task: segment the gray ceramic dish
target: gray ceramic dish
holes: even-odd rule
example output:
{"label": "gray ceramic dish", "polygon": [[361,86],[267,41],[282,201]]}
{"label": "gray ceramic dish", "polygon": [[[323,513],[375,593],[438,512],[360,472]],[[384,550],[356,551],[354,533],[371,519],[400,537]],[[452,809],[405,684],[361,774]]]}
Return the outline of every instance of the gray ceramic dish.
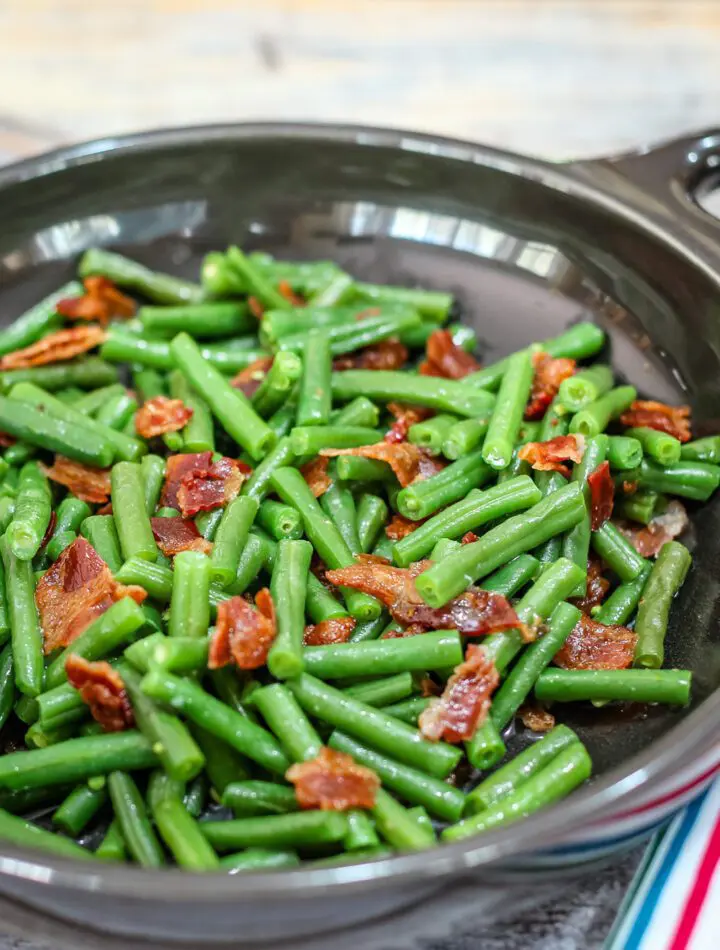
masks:
{"label": "gray ceramic dish", "polygon": [[[266,124],[172,130],[89,143],[44,155],[0,171],[0,300],[7,322],[70,275],[77,255],[91,245],[110,245],[154,266],[192,277],[203,252],[235,242],[298,258],[333,257],[363,278],[452,289],[466,318],[477,327],[487,361],[532,340],[552,335],[577,319],[594,319],[608,331],[613,366],[654,398],[690,402],[698,435],[720,431],[720,228],[690,197],[692,190],[706,186],[720,147],[720,132],[692,137],[643,155],[560,167],[462,142],[403,132],[347,127]],[[532,856],[544,851],[544,874],[584,847],[589,858],[625,844],[627,836],[617,814],[654,800],[653,823],[679,802],[682,786],[698,787],[718,764],[720,651],[717,626],[720,502],[714,501],[693,518],[695,565],[672,614],[668,663],[695,671],[694,705],[688,710],[631,710],[626,713],[567,711],[566,719],[583,734],[597,764],[597,778],[568,802],[517,825],[435,851],[348,867],[213,878],[65,861],[6,846],[0,856],[0,891],[46,914],[115,935],[170,942],[255,944],[347,928],[420,900],[453,878],[472,874],[479,886],[490,887],[508,873],[531,874]],[[630,819],[633,833],[644,833],[643,819]]]}

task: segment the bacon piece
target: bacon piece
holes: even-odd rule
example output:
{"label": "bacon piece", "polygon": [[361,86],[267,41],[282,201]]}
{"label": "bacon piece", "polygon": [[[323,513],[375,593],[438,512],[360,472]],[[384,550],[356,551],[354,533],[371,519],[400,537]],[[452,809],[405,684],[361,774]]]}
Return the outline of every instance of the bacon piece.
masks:
{"label": "bacon piece", "polygon": [[182,481],[177,493],[177,500],[181,513],[186,517],[192,517],[201,511],[207,511],[227,504],[238,495],[243,483],[253,469],[244,463],[227,457],[222,457],[211,465],[206,473],[192,473],[185,476]]}
{"label": "bacon piece", "polygon": [[467,649],[465,660],[457,667],[447,682],[440,699],[432,699],[419,718],[418,724],[421,735],[432,741],[444,740],[450,743],[457,743],[471,739],[478,727],[485,721],[491,702],[491,697],[499,682],[499,675],[492,661],[488,659],[482,647],[470,644]]}
{"label": "bacon piece", "polygon": [[249,296],[247,301],[249,309],[253,316],[259,321],[263,318],[265,309],[256,296]]}
{"label": "bacon piece", "polygon": [[415,586],[415,578],[432,564],[429,560],[417,562],[406,570],[364,555],[359,555],[353,565],[337,570],[327,570],[326,577],[333,585],[349,587],[360,590],[377,598],[387,607],[394,620],[404,625],[419,624],[429,629],[456,629],[465,635],[476,636],[522,626],[514,609],[502,594],[472,587],[440,608],[431,608],[422,600]]}
{"label": "bacon piece", "polygon": [[193,521],[179,517],[152,517],[150,521],[153,534],[160,549],[166,556],[171,557],[181,552],[191,550],[210,555],[213,545],[201,535]]}
{"label": "bacon piece", "polygon": [[10,370],[50,364],[69,360],[98,346],[105,341],[106,333],[101,327],[90,325],[56,331],[25,348],[8,353],[0,359],[0,370]]}
{"label": "bacon piece", "polygon": [[585,444],[583,435],[569,435],[565,436],[558,436],[544,442],[530,442],[522,446],[517,456],[523,460],[528,461],[533,469],[543,471],[556,471],[568,478],[571,473],[569,467],[563,463],[569,460],[577,464],[582,460]]}
{"label": "bacon piece", "polygon": [[68,488],[72,494],[81,500],[91,504],[103,504],[108,501],[111,491],[110,469],[102,469],[89,466],[67,458],[57,454],[51,467],[41,466],[44,473],[48,478]]}
{"label": "bacon piece", "polygon": [[301,808],[343,811],[357,808],[368,809],[373,808],[380,781],[378,777],[371,769],[357,764],[349,754],[323,747],[314,759],[292,765],[286,773],[285,778],[295,786],[296,797]]}
{"label": "bacon piece", "polygon": [[614,482],[610,472],[610,463],[604,460],[588,477],[588,482],[590,497],[591,530],[596,531],[611,517],[614,503]]}
{"label": "bacon piece", "polygon": [[624,495],[631,495],[635,494],[638,489],[638,481],[631,481],[623,480],[622,485],[622,490]]}
{"label": "bacon piece", "polygon": [[400,370],[408,360],[408,348],[397,339],[388,339],[360,350],[355,353],[340,357],[333,361],[333,369],[337,371],[352,369],[381,370]]}
{"label": "bacon piece", "polygon": [[265,665],[270,647],[276,635],[276,628],[273,603],[268,590],[263,588],[256,596],[256,607],[252,606],[244,597],[235,596],[218,604],[215,632],[210,643],[208,663],[208,668],[216,669],[234,662],[238,668],[248,670],[258,668]]}
{"label": "bacon piece", "polygon": [[671,500],[663,513],[654,517],[647,526],[640,527],[632,522],[620,522],[618,526],[622,533],[642,556],[647,558],[657,556],[664,544],[682,534],[688,526],[689,522],[687,512],[683,504],[676,500]]}
{"label": "bacon piece", "polygon": [[141,587],[123,585],[115,581],[108,567],[89,543],[80,536],[63,551],[58,559],[41,578],[36,588],[35,597],[44,638],[44,653],[51,653],[57,648],[67,646],[116,601],[125,596],[130,596],[138,603],[142,603],[148,593]]}
{"label": "bacon piece", "polygon": [[621,626],[605,625],[584,614],[576,625],[563,646],[555,655],[554,663],[562,668],[574,670],[618,670],[628,668],[632,663],[637,637],[633,631]]}
{"label": "bacon piece", "polygon": [[256,392],[273,363],[273,356],[259,358],[236,374],[231,381],[231,386],[242,391],[249,400]]}
{"label": "bacon piece", "polygon": [[170,399],[164,396],[158,396],[146,401],[142,407],[135,414],[135,427],[137,434],[146,439],[150,439],[166,433],[179,431],[184,428],[193,416],[193,410],[185,406],[181,399]]}
{"label": "bacon piece", "polygon": [[108,278],[101,276],[91,276],[84,279],[85,295],[62,299],[56,306],[57,312],[68,319],[77,320],[95,321],[105,326],[114,318],[129,318],[134,315],[136,308],[135,302],[119,290]]}
{"label": "bacon piece", "polygon": [[602,574],[603,566],[601,560],[591,557],[588,561],[587,571],[586,592],[584,596],[571,599],[572,604],[584,613],[589,615],[594,607],[601,605],[610,585],[609,581]]}
{"label": "bacon piece", "polygon": [[631,405],[620,417],[620,422],[627,427],[648,427],[673,436],[683,443],[691,440],[690,415],[690,407],[686,405],[675,407],[659,402],[651,400],[636,400]]}
{"label": "bacon piece", "polygon": [[0,447],[4,448],[8,448],[12,446],[16,443],[17,439],[13,436],[5,432],[0,432]]}
{"label": "bacon piece", "polygon": [[525,410],[525,419],[530,420],[541,419],[558,392],[561,383],[575,373],[576,367],[576,361],[568,358],[553,358],[544,351],[533,353],[534,375],[531,392],[530,399]]}
{"label": "bacon piece", "polygon": [[133,727],[135,722],[132,708],[122,679],[117,671],[106,661],[90,662],[72,652],[64,663],[69,684],[78,690],[84,703],[89,706],[92,717],[102,726],[105,732],[118,732]]}
{"label": "bacon piece", "polygon": [[315,498],[319,498],[330,488],[332,483],[328,473],[329,459],[317,455],[315,458],[301,467],[300,471],[313,494]]}
{"label": "bacon piece", "polygon": [[548,732],[555,727],[555,717],[548,711],[537,705],[525,704],[518,711],[518,716],[526,728],[532,731],[540,733]]}
{"label": "bacon piece", "polygon": [[389,464],[402,487],[407,486],[421,475],[421,463],[428,458],[419,447],[406,442],[391,443],[385,441],[377,444],[345,449],[327,449],[321,450],[320,455],[324,457],[335,457],[345,455],[374,459]]}
{"label": "bacon piece", "polygon": [[474,532],[468,531],[461,539],[461,544],[466,544],[473,543],[480,539]]}
{"label": "bacon piece", "polygon": [[400,540],[416,530],[426,519],[415,521],[408,519],[401,515],[396,513],[385,528],[385,533],[388,538],[394,541]]}
{"label": "bacon piece", "polygon": [[50,517],[45,533],[41,541],[38,551],[42,552],[54,533],[57,522],[57,515],[55,511],[52,511]]}
{"label": "bacon piece", "polygon": [[322,621],[318,624],[305,626],[303,641],[305,646],[317,646],[329,644],[346,642],[350,637],[356,625],[355,619],[351,617],[339,617]]}
{"label": "bacon piece", "polygon": [[451,332],[447,330],[440,329],[433,332],[428,339],[426,346],[426,353],[427,359],[420,365],[419,374],[450,379],[460,379],[480,369],[480,365],[475,358],[461,347],[454,343]]}
{"label": "bacon piece", "polygon": [[395,402],[390,402],[386,405],[388,411],[396,420],[383,438],[387,443],[397,443],[406,442],[410,426],[429,418],[434,414],[432,410],[422,407],[409,406]]}
{"label": "bacon piece", "polygon": [[208,452],[171,455],[167,458],[165,479],[160,502],[161,506],[179,508],[178,492],[185,477],[192,475],[201,475],[208,472],[212,464],[212,452]]}
{"label": "bacon piece", "polygon": [[400,629],[392,628],[384,632],[379,639],[392,639],[409,637],[426,632],[426,628],[423,624],[415,623]]}
{"label": "bacon piece", "polygon": [[294,292],[293,288],[287,280],[280,280],[278,284],[278,292],[295,307],[301,307],[305,306],[305,299],[300,295]]}

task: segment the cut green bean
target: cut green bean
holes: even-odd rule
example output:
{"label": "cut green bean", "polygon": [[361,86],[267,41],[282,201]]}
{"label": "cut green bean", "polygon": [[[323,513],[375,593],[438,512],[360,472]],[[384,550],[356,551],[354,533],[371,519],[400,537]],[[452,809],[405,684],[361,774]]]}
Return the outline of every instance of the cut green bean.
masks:
{"label": "cut green bean", "polygon": [[31,562],[17,558],[11,551],[5,535],[0,540],[0,551],[4,570],[11,638],[15,684],[20,693],[33,697],[42,692],[45,676],[43,657],[43,640],[35,598],[35,584]]}
{"label": "cut green bean", "polygon": [[682,460],[678,462],[662,466],[651,460],[645,458],[640,467],[629,472],[623,472],[623,480],[629,483],[636,483],[639,488],[663,493],[672,494],[698,501],[707,501],[720,485],[720,466],[704,462]]}
{"label": "cut green bean", "polygon": [[332,403],[331,398],[331,370],[330,338],[326,330],[314,329],[308,332],[303,354],[303,369],[296,421],[297,426],[305,426],[328,425]]}
{"label": "cut green bean", "polygon": [[408,431],[408,441],[423,448],[431,454],[436,455],[441,453],[444,441],[449,432],[458,420],[456,415],[440,413],[431,418],[412,425]]}
{"label": "cut green bean", "polygon": [[612,420],[618,418],[631,404],[637,398],[637,390],[632,386],[621,386],[607,392],[598,399],[575,414],[572,418],[570,424],[570,432],[592,437],[601,434]]}
{"label": "cut green bean", "polygon": [[560,404],[569,412],[578,412],[597,400],[612,388],[614,380],[612,369],[608,366],[603,364],[596,364],[577,373],[562,381],[559,388],[558,397]]}
{"label": "cut green bean", "polygon": [[442,452],[449,460],[456,460],[481,447],[488,429],[489,417],[456,421],[448,430],[443,440],[442,447]]}
{"label": "cut green bean", "polygon": [[398,371],[349,370],[332,374],[333,395],[341,401],[348,401],[359,396],[365,396],[371,400],[398,401],[423,406],[465,417],[484,417],[494,404],[494,397],[483,390],[466,385],[466,380],[449,380],[423,376],[415,376]]}
{"label": "cut green bean", "polygon": [[254,498],[243,496],[236,498],[225,508],[216,532],[210,562],[210,576],[224,587],[228,587],[236,578],[241,554],[249,536],[249,532],[258,510],[258,503]]}
{"label": "cut green bean", "polygon": [[681,447],[681,459],[685,461],[710,463],[716,465],[720,465],[720,436],[715,435],[684,443]]}
{"label": "cut green bean", "polygon": [[226,821],[206,821],[201,824],[201,829],[214,848],[221,852],[233,851],[239,848],[263,848],[308,847],[342,841],[347,833],[347,818],[339,812],[309,810],[288,814],[242,818]]}
{"label": "cut green bean", "polygon": [[56,513],[56,523],[46,549],[49,556],[53,561],[57,559],[65,548],[74,541],[82,523],[91,513],[91,509],[87,503],[71,495],[67,495],[59,504]]}
{"label": "cut green bean", "polygon": [[29,461],[21,468],[18,486],[18,492],[13,516],[5,535],[9,547],[13,555],[21,560],[28,561],[35,556],[45,536],[52,513],[52,497],[48,480],[36,461]]}
{"label": "cut green bean", "polygon": [[679,440],[671,435],[648,427],[640,427],[627,429],[625,435],[630,438],[636,439],[641,445],[644,453],[662,465],[678,462],[681,456],[681,444]]}
{"label": "cut green bean", "polygon": [[631,582],[642,573],[646,566],[647,562],[612,522],[606,521],[597,531],[593,532],[591,541],[593,549],[608,565],[618,576],[623,583]]}
{"label": "cut green bean", "polygon": [[542,702],[608,701],[648,703],[663,703],[673,705],[687,705],[689,701],[692,673],[682,670],[631,669],[627,670],[548,670],[541,674],[535,685],[535,696]]}
{"label": "cut green bean", "polygon": [[145,487],[141,468],[138,464],[127,462],[118,462],[111,470],[113,516],[124,560],[134,556],[150,561],[156,561],[158,554],[158,548],[154,538],[145,502]]}
{"label": "cut green bean", "polygon": [[137,863],[144,867],[162,867],[165,863],[161,847],[147,813],[142,796],[132,777],[125,772],[115,771],[108,776],[108,788],[112,802],[114,814],[119,823],[123,838],[131,855]]}
{"label": "cut green bean", "polygon": [[302,655],[305,671],[321,679],[339,679],[361,675],[389,675],[406,671],[438,670],[459,665],[464,657],[458,631],[446,631],[420,634],[406,638],[359,642],[337,643],[306,648]]}
{"label": "cut green bean", "polygon": [[414,691],[414,680],[410,672],[401,672],[394,675],[386,676],[345,688],[343,692],[347,695],[359,701],[375,707],[383,707],[409,697]]}
{"label": "cut green bean", "polygon": [[202,300],[203,292],[200,286],[167,274],[154,271],[137,262],[116,253],[93,247],[84,253],[79,265],[79,273],[82,278],[95,275],[106,277],[119,286],[133,290],[160,304],[175,305],[198,303]]}
{"label": "cut green bean", "polygon": [[664,655],[664,642],[670,608],[673,598],[683,583],[691,564],[691,555],[685,546],[674,540],[664,544],[649,574],[639,603],[635,629],[637,636],[634,660],[634,665],[656,669],[662,666]]}
{"label": "cut green bean", "polygon": [[307,581],[313,549],[309,542],[298,540],[284,540],[279,542],[270,588],[275,611],[277,633],[268,654],[267,665],[272,675],[278,679],[283,679],[300,674],[305,664],[303,641]]}
{"label": "cut green bean", "polygon": [[301,538],[303,533],[302,518],[295,508],[275,501],[266,499],[260,503],[256,519],[258,526],[266,531],[276,542],[284,539],[297,540]]}
{"label": "cut green bean", "polygon": [[509,464],[530,392],[533,375],[533,365],[530,351],[520,351],[508,358],[481,452],[483,460],[495,470],[501,470]]}
{"label": "cut green bean", "polygon": [[300,357],[293,353],[280,352],[276,354],[269,369],[252,397],[252,406],[261,417],[266,418],[273,415],[287,400],[301,376],[303,363]]}
{"label": "cut green bean", "polygon": [[644,590],[651,567],[648,563],[640,575],[633,580],[618,586],[603,603],[599,610],[595,615],[595,619],[599,622],[608,625],[626,625],[634,613]]}
{"label": "cut green bean", "polygon": [[219,867],[219,859],[203,834],[198,824],[188,811],[183,802],[184,785],[160,771],[151,774],[148,789],[148,802],[158,833],[174,857],[179,867],[200,872],[215,870]]}
{"label": "cut green bean", "polygon": [[[412,520],[422,520],[441,508],[465,498],[470,489],[481,487],[493,477],[493,469],[483,461],[481,450],[475,450],[448,466],[437,474],[418,482],[413,483],[402,489],[397,496],[397,507],[400,514]],[[339,469],[338,476],[344,477]]]}
{"label": "cut green bean", "polygon": [[222,797],[222,804],[232,809],[236,817],[244,817],[275,814],[285,814],[299,810],[299,805],[293,788],[285,785],[262,781],[243,781],[230,784],[225,788]]}
{"label": "cut green bean", "polygon": [[277,683],[258,689],[253,695],[254,702],[269,727],[278,740],[290,760],[294,762],[301,762],[315,758],[320,752],[322,745],[320,738],[291,691],[284,685]]}
{"label": "cut green bean", "polygon": [[55,825],[72,837],[77,837],[103,806],[109,797],[105,788],[94,790],[86,784],[77,786],[54,813],[52,820]]}
{"label": "cut green bean", "polygon": [[626,434],[622,436],[609,436],[607,447],[607,459],[613,471],[633,469],[641,464],[643,457],[643,446],[637,438],[630,437]]}
{"label": "cut green bean", "polygon": [[89,542],[113,573],[117,572],[123,564],[123,558],[120,548],[120,543],[113,515],[91,515],[82,522],[80,529],[81,535]]}
{"label": "cut green bean", "polygon": [[389,513],[387,504],[381,496],[365,492],[360,496],[356,510],[356,529],[360,552],[369,553],[373,548],[388,518]]}
{"label": "cut green bean", "polygon": [[171,637],[179,636],[202,639],[206,637],[210,621],[209,591],[211,574],[211,561],[206,555],[195,551],[183,551],[175,556],[174,561],[172,594],[168,622],[168,632]]}

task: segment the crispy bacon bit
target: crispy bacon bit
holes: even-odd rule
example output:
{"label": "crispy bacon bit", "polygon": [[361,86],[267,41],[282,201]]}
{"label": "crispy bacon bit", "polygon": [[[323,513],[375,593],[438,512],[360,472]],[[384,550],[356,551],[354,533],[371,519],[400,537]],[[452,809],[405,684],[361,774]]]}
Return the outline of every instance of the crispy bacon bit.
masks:
{"label": "crispy bacon bit", "polygon": [[295,307],[301,307],[305,306],[305,301],[302,296],[294,292],[293,288],[287,280],[280,280],[278,286],[278,292],[290,303]]}
{"label": "crispy bacon bit", "polygon": [[244,597],[235,596],[218,604],[215,632],[210,643],[208,665],[209,669],[216,669],[234,662],[238,668],[248,670],[258,668],[266,664],[268,653],[276,634],[276,628],[273,603],[268,590],[263,588],[256,596],[256,607],[252,606]]}
{"label": "crispy bacon bit", "polygon": [[373,808],[380,783],[378,776],[369,768],[357,764],[349,754],[323,747],[314,759],[292,765],[284,777],[295,786],[296,797],[301,808],[343,811],[357,808],[368,809]]}
{"label": "crispy bacon bit", "polygon": [[555,718],[550,712],[537,705],[525,704],[518,711],[518,716],[526,728],[532,731],[540,733],[548,732],[555,727]]}
{"label": "crispy bacon bit", "polygon": [[640,527],[633,522],[622,522],[618,524],[619,529],[642,556],[647,558],[657,556],[664,544],[682,534],[686,529],[689,523],[687,512],[683,504],[676,500],[671,500],[663,513],[654,517],[647,526]]}
{"label": "crispy bacon bit", "polygon": [[406,627],[400,628],[392,627],[384,632],[379,639],[396,639],[410,637],[419,634],[425,633],[427,628],[423,624],[417,623],[413,623]]}
{"label": "crispy bacon bit", "polygon": [[167,458],[165,479],[160,504],[165,507],[179,508],[178,492],[184,478],[191,475],[201,475],[209,471],[212,463],[212,452],[207,452],[171,455]]}
{"label": "crispy bacon bit", "polygon": [[141,604],[147,595],[143,587],[123,585],[115,581],[108,567],[89,543],[80,536],[66,549],[38,582],[35,597],[43,632],[45,653],[50,653],[60,647],[65,647],[84,631],[89,624],[108,609],[114,602],[128,595]]}
{"label": "crispy bacon bit", "polygon": [[325,620],[315,625],[309,625],[305,628],[303,640],[305,646],[317,646],[329,644],[346,642],[350,637],[356,625],[355,619],[351,617],[340,617]]}
{"label": "crispy bacon bit", "polygon": [[442,691],[441,687],[431,678],[428,676],[423,676],[418,685],[420,695],[425,698],[441,695]]}
{"label": "crispy bacon bit", "polygon": [[673,407],[660,402],[649,400],[636,400],[631,404],[630,409],[625,411],[620,418],[621,423],[628,427],[648,427],[673,436],[683,443],[691,440],[690,415],[690,407],[686,405]]}
{"label": "crispy bacon bit", "polygon": [[478,537],[473,531],[468,531],[461,539],[461,544],[467,544],[472,543],[480,539]]}
{"label": "crispy bacon bit", "polygon": [[394,417],[395,421],[385,436],[385,441],[389,443],[398,443],[405,442],[411,426],[428,418],[433,415],[433,411],[423,407],[414,407],[390,401],[387,405],[388,412]]}
{"label": "crispy bacon bit", "polygon": [[101,515],[113,515],[113,509],[112,502],[108,501],[105,505],[97,509],[96,514]]}
{"label": "crispy bacon bit", "polygon": [[[406,442],[396,443],[381,442],[376,444],[347,449],[324,449],[319,453],[325,457],[335,457],[343,455],[347,455],[373,459],[387,463],[392,469],[403,488],[417,479],[421,474],[422,463],[429,458],[419,447]],[[434,467],[433,474],[438,470]]]}
{"label": "crispy bacon bit", "polygon": [[575,373],[576,367],[576,360],[565,358],[555,359],[545,352],[541,351],[533,355],[534,376],[530,398],[525,411],[525,419],[530,420],[541,419],[557,394],[561,383]]}
{"label": "crispy bacon bit", "polygon": [[622,490],[624,495],[632,495],[636,493],[638,489],[638,481],[630,481],[624,480],[622,483]]}
{"label": "crispy bacon bit", "polygon": [[111,491],[110,470],[91,467],[56,454],[52,467],[42,466],[44,474],[52,480],[66,487],[80,500],[93,504],[103,504],[108,501]]}
{"label": "crispy bacon bit", "polygon": [[300,471],[313,494],[317,498],[321,497],[330,487],[332,483],[328,474],[329,458],[318,456],[301,467]]}
{"label": "crispy bacon bit", "polygon": [[471,588],[440,608],[431,608],[422,600],[415,586],[415,578],[432,564],[428,561],[417,562],[408,569],[403,569],[361,554],[353,565],[342,569],[326,571],[326,578],[334,585],[354,588],[376,597],[387,607],[394,620],[404,625],[419,624],[429,629],[456,629],[465,635],[476,636],[522,626],[514,609],[503,595],[477,588]]}
{"label": "crispy bacon bit", "polygon": [[91,325],[56,331],[25,348],[8,353],[0,359],[0,370],[10,370],[50,364],[69,360],[98,346],[106,339],[106,332],[98,326]]}
{"label": "crispy bacon bit", "polygon": [[571,602],[584,613],[589,615],[594,607],[601,605],[610,586],[609,582],[602,574],[603,566],[601,560],[591,557],[588,561],[587,571],[586,592],[584,597],[571,598]]}
{"label": "crispy bacon bit", "polygon": [[91,276],[83,280],[85,291],[83,296],[62,299],[56,306],[57,312],[68,319],[96,321],[105,327],[113,318],[129,318],[134,315],[136,308],[135,302],[123,293],[108,279],[102,276]]}
{"label": "crispy bacon bit", "polygon": [[518,454],[519,458],[528,462],[533,469],[543,471],[556,471],[567,477],[571,475],[570,468],[563,462],[570,461],[578,463],[582,460],[585,444],[583,435],[568,435],[566,436],[559,436],[544,442],[531,442],[522,446]]}
{"label": "crispy bacon bit", "polygon": [[249,400],[256,392],[273,363],[273,357],[269,356],[259,358],[240,371],[231,381],[231,386],[242,391]]}
{"label": "crispy bacon bit", "polygon": [[152,517],[150,521],[153,534],[162,553],[169,557],[181,552],[191,550],[206,554],[210,554],[212,550],[212,544],[202,537],[193,521],[179,517]]}
{"label": "crispy bacon bit", "polygon": [[193,410],[185,406],[181,399],[170,399],[164,396],[159,396],[146,401],[142,407],[137,411],[135,418],[136,433],[147,440],[166,433],[179,431],[189,422],[193,415]]}
{"label": "crispy bacon bit", "polygon": [[450,743],[457,743],[471,739],[476,730],[484,721],[490,707],[491,697],[499,682],[499,675],[492,661],[488,659],[482,647],[471,644],[467,649],[465,659],[455,670],[449,679],[439,699],[432,699],[420,716],[418,724],[422,736],[432,741],[444,740]]}
{"label": "crispy bacon bit", "polygon": [[395,514],[385,529],[386,536],[393,541],[398,541],[405,537],[417,529],[426,519],[415,521],[410,520],[399,514]]}
{"label": "crispy bacon bit", "polygon": [[252,315],[259,321],[263,318],[265,310],[261,302],[254,296],[248,296],[248,307]]}
{"label": "crispy bacon bit", "polygon": [[161,505],[180,509],[184,516],[191,517],[203,510],[208,510],[226,504],[237,496],[244,480],[253,470],[244,463],[224,457],[212,464],[212,452],[172,455],[167,460],[166,475],[161,498]]}
{"label": "crispy bacon bit", "polygon": [[591,527],[593,531],[598,530],[612,515],[614,500],[614,482],[610,472],[609,462],[605,461],[599,465],[588,477],[588,483],[590,494],[590,503]]}
{"label": "crispy bacon bit", "polygon": [[101,724],[105,732],[119,732],[134,726],[134,714],[123,681],[118,672],[106,661],[90,662],[76,654],[70,654],[65,662],[65,669],[69,683],[78,690],[84,703],[89,706],[92,717]]}
{"label": "crispy bacon bit", "polygon": [[441,329],[433,332],[428,339],[426,346],[427,359],[420,365],[419,372],[423,375],[453,379],[460,379],[480,369],[480,365],[475,358],[454,342],[450,331]]}
{"label": "crispy bacon bit", "polygon": [[608,670],[616,670],[628,668],[632,664],[637,635],[626,627],[605,625],[583,614],[560,651],[554,657],[555,664],[565,669]]}
{"label": "crispy bacon bit", "polygon": [[4,448],[8,448],[15,444],[17,440],[14,436],[4,432],[0,432],[0,447]]}
{"label": "crispy bacon bit", "polygon": [[406,346],[396,339],[388,339],[360,350],[355,353],[340,357],[333,361],[333,369],[337,371],[352,369],[381,370],[400,370],[408,360],[408,351]]}

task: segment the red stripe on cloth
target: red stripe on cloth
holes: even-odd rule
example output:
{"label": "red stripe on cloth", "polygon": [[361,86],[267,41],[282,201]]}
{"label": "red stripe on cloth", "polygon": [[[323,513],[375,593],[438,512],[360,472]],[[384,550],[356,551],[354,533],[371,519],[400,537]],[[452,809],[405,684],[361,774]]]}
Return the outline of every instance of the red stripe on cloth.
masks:
{"label": "red stripe on cloth", "polygon": [[612,816],[613,821],[624,818],[643,813],[667,803],[681,796],[695,788],[699,785],[710,780],[716,773],[720,771],[720,763],[715,765],[690,782],[662,796],[634,809],[618,813]]}
{"label": "red stripe on cloth", "polygon": [[685,950],[688,946],[712,882],[713,877],[720,861],[720,817],[716,822],[701,863],[699,867],[695,881],[686,901],[682,915],[668,950]]}

